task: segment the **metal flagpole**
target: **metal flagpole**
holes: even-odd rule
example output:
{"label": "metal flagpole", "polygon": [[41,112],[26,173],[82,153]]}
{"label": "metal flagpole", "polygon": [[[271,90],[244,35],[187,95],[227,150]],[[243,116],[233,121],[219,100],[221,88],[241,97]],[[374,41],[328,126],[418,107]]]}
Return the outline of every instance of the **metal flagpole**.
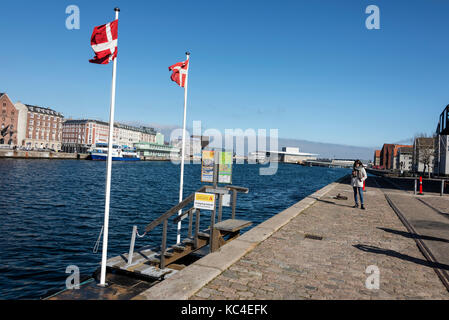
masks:
{"label": "metal flagpole", "polygon": [[[186,59],[188,62],[185,83],[184,87],[185,91],[184,102],[184,107],[183,126],[182,145],[181,168],[180,179],[179,202],[183,201],[183,182],[184,170],[185,152],[186,118],[187,99],[188,81],[188,76],[190,65],[190,61],[189,59],[190,53],[186,51]],[[181,221],[179,221],[177,227],[177,244],[179,244],[181,240],[180,241],[181,233]],[[182,215],[182,209],[178,211],[178,215]],[[182,73],[181,76],[181,84],[182,82]]]}
{"label": "metal flagpole", "polygon": [[[112,160],[113,142],[114,120],[115,101],[116,81],[116,76],[117,56],[113,61],[112,83],[111,98],[109,125],[108,149],[106,182],[105,199],[104,231],[103,236],[103,242],[102,261],[101,265],[100,286],[106,286],[105,279],[106,281],[106,266],[107,256],[108,236],[109,214],[110,200],[111,178]],[[115,7],[115,19],[118,20],[119,13],[120,9]]]}

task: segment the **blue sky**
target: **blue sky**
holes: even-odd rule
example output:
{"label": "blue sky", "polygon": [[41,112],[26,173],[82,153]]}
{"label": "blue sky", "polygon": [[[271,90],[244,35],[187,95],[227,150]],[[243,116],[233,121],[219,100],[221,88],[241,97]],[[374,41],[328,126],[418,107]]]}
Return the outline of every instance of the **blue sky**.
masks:
{"label": "blue sky", "polygon": [[[113,6],[120,6],[116,120],[177,125],[182,125],[183,90],[169,80],[168,66],[185,58],[184,51],[192,52],[189,86],[188,121],[201,120],[204,128],[279,129],[279,137],[372,147],[409,138],[418,132],[434,132],[439,115],[449,100],[449,26],[448,22],[449,1],[317,1],[114,1],[2,1],[0,68],[0,91],[6,91],[13,100],[53,108],[66,116],[108,119],[112,64],[104,66],[87,63],[94,56],[89,42],[93,27],[114,20]],[[365,25],[365,9],[370,3],[380,7],[380,30],[366,30]],[[79,5],[81,16],[81,30],[67,30],[65,8],[71,4]]]}

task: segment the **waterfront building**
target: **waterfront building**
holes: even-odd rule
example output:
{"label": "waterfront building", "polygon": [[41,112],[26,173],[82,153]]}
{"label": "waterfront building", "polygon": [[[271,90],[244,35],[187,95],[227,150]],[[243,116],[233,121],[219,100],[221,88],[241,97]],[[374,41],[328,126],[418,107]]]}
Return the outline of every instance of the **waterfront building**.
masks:
{"label": "waterfront building", "polygon": [[449,175],[449,135],[438,135],[438,164],[436,167],[436,173],[440,175]]}
{"label": "waterfront building", "polygon": [[19,113],[18,122],[18,145],[28,149],[51,149],[57,151],[61,150],[62,144],[62,124],[64,120],[64,116],[61,113],[49,108],[25,104],[18,102],[14,106]]}
{"label": "waterfront building", "polygon": [[177,147],[167,144],[163,143],[147,142],[138,142],[133,144],[134,146],[138,155],[139,155],[141,159],[146,160],[169,160],[171,156],[179,157],[180,149]]}
{"label": "waterfront building", "polygon": [[165,144],[164,143],[164,135],[162,133],[158,132],[159,133],[156,133],[155,137],[155,141],[149,141],[147,142],[151,142],[161,145]]}
{"label": "waterfront building", "polygon": [[396,156],[397,158],[397,152],[398,148],[403,147],[413,147],[410,145],[388,144],[384,144],[380,152],[380,167],[387,170],[398,169],[396,165],[397,161]]}
{"label": "waterfront building", "polygon": [[381,150],[375,150],[374,154],[373,165],[377,167],[380,166],[380,160],[381,154]]}
{"label": "waterfront building", "polygon": [[401,163],[398,156],[398,152],[400,148],[410,148],[411,152],[413,150],[413,146],[409,145],[394,145],[391,155],[392,158],[390,162],[391,163],[391,167],[390,169],[396,170],[400,170],[401,169],[400,164]]}
{"label": "waterfront building", "polygon": [[137,127],[129,125],[119,123],[115,123],[114,126],[118,128],[117,144],[124,146],[131,146],[138,142],[145,142],[156,143],[156,140],[161,138],[162,135],[162,142],[163,144],[164,137],[161,133],[157,133],[154,128],[146,127]]}
{"label": "waterfront building", "polygon": [[[62,144],[63,150],[66,152],[86,153],[91,146],[97,143],[108,143],[109,125],[107,122],[90,119],[86,119],[74,120],[70,119],[65,121],[63,125]],[[157,134],[153,128],[145,127],[137,127],[119,123],[114,123],[113,138],[113,144],[131,147],[136,143],[141,142],[155,143]]]}
{"label": "waterfront building", "polygon": [[0,93],[1,118],[0,127],[0,145],[5,144],[11,146],[17,146],[18,142],[17,134],[18,120],[18,112],[14,105],[6,93]]}
{"label": "waterfront building", "polygon": [[[210,138],[205,136],[193,136],[193,135],[188,139],[186,139],[185,146],[186,149],[185,154],[186,159],[201,160],[202,154],[202,150],[209,145]],[[182,150],[182,138],[178,138],[171,141],[171,144],[175,147],[179,148],[179,150]]]}
{"label": "waterfront building", "polygon": [[397,163],[395,165],[397,169],[404,171],[412,171],[413,167],[413,147],[399,147],[397,151],[397,155],[395,158]]}
{"label": "waterfront building", "polygon": [[438,136],[437,147],[438,147],[437,152],[437,158],[436,173],[440,175],[449,175],[449,104],[443,111],[440,116],[439,121],[436,132]]}
{"label": "waterfront building", "polygon": [[381,150],[380,157],[380,167],[383,169],[387,169],[391,168],[391,162],[390,164],[391,159],[392,149],[394,148],[394,144],[384,144]]}
{"label": "waterfront building", "polygon": [[413,171],[419,173],[423,173],[424,171],[428,173],[433,171],[435,167],[435,160],[436,162],[435,151],[436,139],[432,137],[431,138],[425,137],[419,137],[414,140],[413,151]]}
{"label": "waterfront building", "polygon": [[276,161],[287,163],[303,163],[306,161],[317,160],[318,154],[300,152],[298,147],[283,147],[281,151],[274,151],[270,150],[265,152],[267,157],[269,157],[271,161]]}

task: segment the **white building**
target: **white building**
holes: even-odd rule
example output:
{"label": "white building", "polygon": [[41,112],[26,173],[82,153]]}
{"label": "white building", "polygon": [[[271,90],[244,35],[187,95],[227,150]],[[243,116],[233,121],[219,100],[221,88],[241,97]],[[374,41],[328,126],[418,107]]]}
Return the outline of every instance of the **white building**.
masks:
{"label": "white building", "polygon": [[316,154],[300,152],[298,147],[283,147],[281,151],[267,151],[266,154],[270,159],[270,161],[275,161],[277,160],[281,162],[290,163],[302,163],[309,160],[316,160],[318,155]]}
{"label": "white building", "polygon": [[[208,137],[192,136],[190,138],[186,139],[185,146],[185,156],[186,158],[190,158],[194,160],[201,160],[202,154],[202,149],[207,146],[209,142],[209,138]],[[182,150],[182,138],[178,138],[170,142],[173,146]]]}
{"label": "white building", "polygon": [[449,175],[449,135],[439,135],[439,148],[437,152],[439,156],[439,162],[437,166],[436,167],[437,173],[440,175]]}
{"label": "white building", "polygon": [[413,149],[413,172],[423,173],[425,171],[426,173],[433,172],[435,165],[435,138],[420,137],[415,139]]}
{"label": "white building", "polygon": [[412,171],[413,167],[413,148],[407,147],[399,147],[397,153],[397,157],[395,157],[397,163],[396,163],[395,167],[400,170],[405,171]]}
{"label": "white building", "polygon": [[[86,153],[89,148],[97,143],[108,143],[109,129],[109,124],[106,122],[96,120],[84,119],[82,120],[68,120],[64,122],[62,133],[62,147],[65,152],[71,152]],[[156,143],[156,132],[153,128],[143,127],[139,128],[118,123],[115,123],[113,133],[113,144],[124,146],[133,147],[135,143],[141,142]]]}

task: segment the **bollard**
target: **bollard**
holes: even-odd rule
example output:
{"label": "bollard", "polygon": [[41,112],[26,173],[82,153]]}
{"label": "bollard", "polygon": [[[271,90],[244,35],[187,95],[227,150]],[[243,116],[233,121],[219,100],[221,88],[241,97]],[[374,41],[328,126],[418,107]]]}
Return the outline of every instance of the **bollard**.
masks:
{"label": "bollard", "polygon": [[133,228],[131,240],[128,256],[127,266],[128,264],[129,266],[132,262],[133,255],[134,251],[134,248],[137,231],[137,226],[134,225]]}
{"label": "bollard", "polygon": [[415,177],[414,182],[414,195],[418,194],[417,193],[417,180]]}
{"label": "bollard", "polygon": [[420,176],[419,179],[420,180],[419,193],[421,196],[423,194],[422,189],[422,176]]}
{"label": "bollard", "polygon": [[440,197],[441,196],[443,196],[444,192],[444,181],[442,178],[441,183]]}

